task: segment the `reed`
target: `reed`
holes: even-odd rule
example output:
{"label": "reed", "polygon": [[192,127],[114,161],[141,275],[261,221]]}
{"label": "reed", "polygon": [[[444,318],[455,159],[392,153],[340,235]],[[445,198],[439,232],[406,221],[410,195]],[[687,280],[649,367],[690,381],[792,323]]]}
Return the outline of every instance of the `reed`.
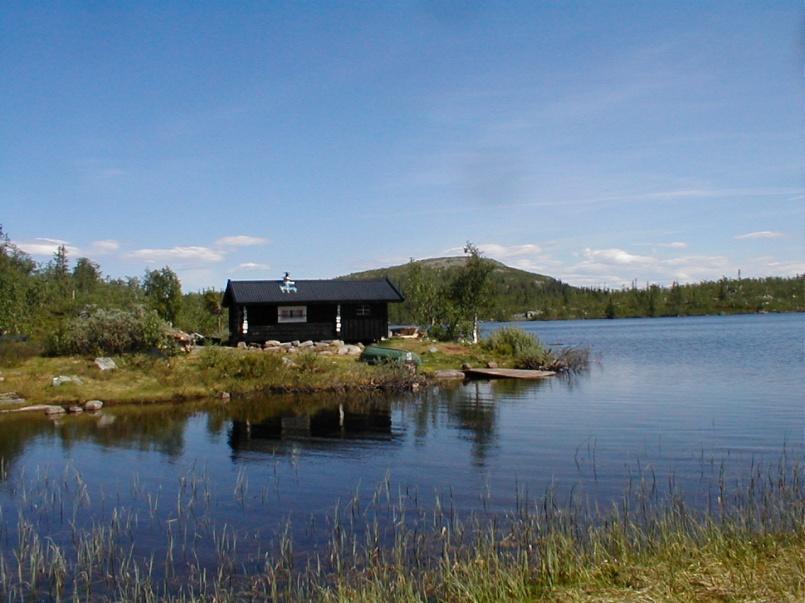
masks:
{"label": "reed", "polygon": [[[349,500],[341,501],[323,518],[310,517],[305,532],[323,545],[305,549],[294,540],[296,516],[289,516],[271,543],[237,528],[235,520],[218,526],[211,518],[221,496],[259,514],[262,506],[276,504],[259,493],[249,493],[247,471],[238,472],[232,494],[215,491],[206,470],[195,467],[179,478],[176,505],[159,505],[160,492],[146,492],[138,478],[131,483],[129,503],[105,509],[106,500],[91,492],[79,472],[69,467],[56,480],[44,470],[13,477],[8,485],[16,513],[16,522],[0,509],[0,596],[6,600],[234,601],[239,600],[307,601],[490,601],[575,600],[800,600],[805,592],[805,492],[801,465],[784,450],[780,461],[771,465],[754,464],[740,478],[730,477],[724,465],[715,467],[715,480],[703,487],[708,505],[692,506],[671,477],[662,483],[649,467],[639,467],[619,499],[603,510],[578,487],[563,494],[550,488],[536,497],[518,484],[512,508],[506,513],[458,513],[450,490],[436,494],[432,504],[423,505],[417,490],[394,485],[390,475],[364,495],[358,485]],[[163,538],[159,543],[138,543],[142,523],[158,525]],[[57,520],[60,508],[79,509],[61,522]],[[581,448],[577,453],[577,464],[584,462]]]}

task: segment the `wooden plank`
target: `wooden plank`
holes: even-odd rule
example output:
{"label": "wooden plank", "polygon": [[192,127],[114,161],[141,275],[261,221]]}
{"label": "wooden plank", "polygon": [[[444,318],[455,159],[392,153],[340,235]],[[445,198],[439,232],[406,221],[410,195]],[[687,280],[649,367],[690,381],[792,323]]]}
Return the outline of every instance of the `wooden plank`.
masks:
{"label": "wooden plank", "polygon": [[551,371],[498,368],[492,369],[482,368],[471,368],[464,371],[467,376],[471,378],[501,378],[524,379],[539,379],[555,375],[555,372]]}

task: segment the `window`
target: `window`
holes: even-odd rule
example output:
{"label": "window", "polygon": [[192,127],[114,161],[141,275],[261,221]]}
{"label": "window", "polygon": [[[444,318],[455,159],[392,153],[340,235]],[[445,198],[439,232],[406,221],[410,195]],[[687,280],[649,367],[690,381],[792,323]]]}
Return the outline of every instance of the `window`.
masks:
{"label": "window", "polygon": [[371,306],[365,304],[361,304],[356,307],[356,316],[361,317],[366,317],[371,316]]}
{"label": "window", "polygon": [[303,323],[307,321],[306,310],[306,306],[278,306],[278,323]]}

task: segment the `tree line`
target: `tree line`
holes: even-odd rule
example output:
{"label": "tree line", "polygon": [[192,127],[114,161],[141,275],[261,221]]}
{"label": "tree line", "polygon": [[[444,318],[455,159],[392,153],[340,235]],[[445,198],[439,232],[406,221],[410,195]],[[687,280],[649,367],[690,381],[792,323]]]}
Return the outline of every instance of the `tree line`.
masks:
{"label": "tree line", "polygon": [[213,290],[182,293],[180,280],[170,267],[146,270],[142,277],[113,278],[103,275],[99,264],[86,257],[80,257],[72,262],[64,245],[59,246],[48,262],[37,262],[13,244],[0,224],[0,334],[13,335],[19,334],[43,341],[56,332],[68,321],[91,308],[112,309],[132,312],[143,308],[153,311],[163,320],[177,328],[206,335],[221,335],[222,323],[221,292]]}

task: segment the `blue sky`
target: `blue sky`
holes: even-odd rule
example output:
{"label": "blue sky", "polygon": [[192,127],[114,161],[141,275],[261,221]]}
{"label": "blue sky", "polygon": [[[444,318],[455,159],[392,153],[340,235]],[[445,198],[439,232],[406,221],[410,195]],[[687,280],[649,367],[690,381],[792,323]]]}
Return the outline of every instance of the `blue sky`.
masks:
{"label": "blue sky", "polygon": [[148,267],[173,266],[186,288],[223,287],[227,278],[277,278],[287,269],[297,278],[328,277],[417,258],[458,253],[467,239],[479,245],[489,257],[581,285],[688,282],[742,273],[746,276],[805,273],[803,146],[803,6],[801,2],[719,2],[462,3],[417,1],[394,3],[4,3],[0,19],[0,222],[18,245],[42,260],[62,241],[73,257],[90,256],[111,276],[140,275]]}

